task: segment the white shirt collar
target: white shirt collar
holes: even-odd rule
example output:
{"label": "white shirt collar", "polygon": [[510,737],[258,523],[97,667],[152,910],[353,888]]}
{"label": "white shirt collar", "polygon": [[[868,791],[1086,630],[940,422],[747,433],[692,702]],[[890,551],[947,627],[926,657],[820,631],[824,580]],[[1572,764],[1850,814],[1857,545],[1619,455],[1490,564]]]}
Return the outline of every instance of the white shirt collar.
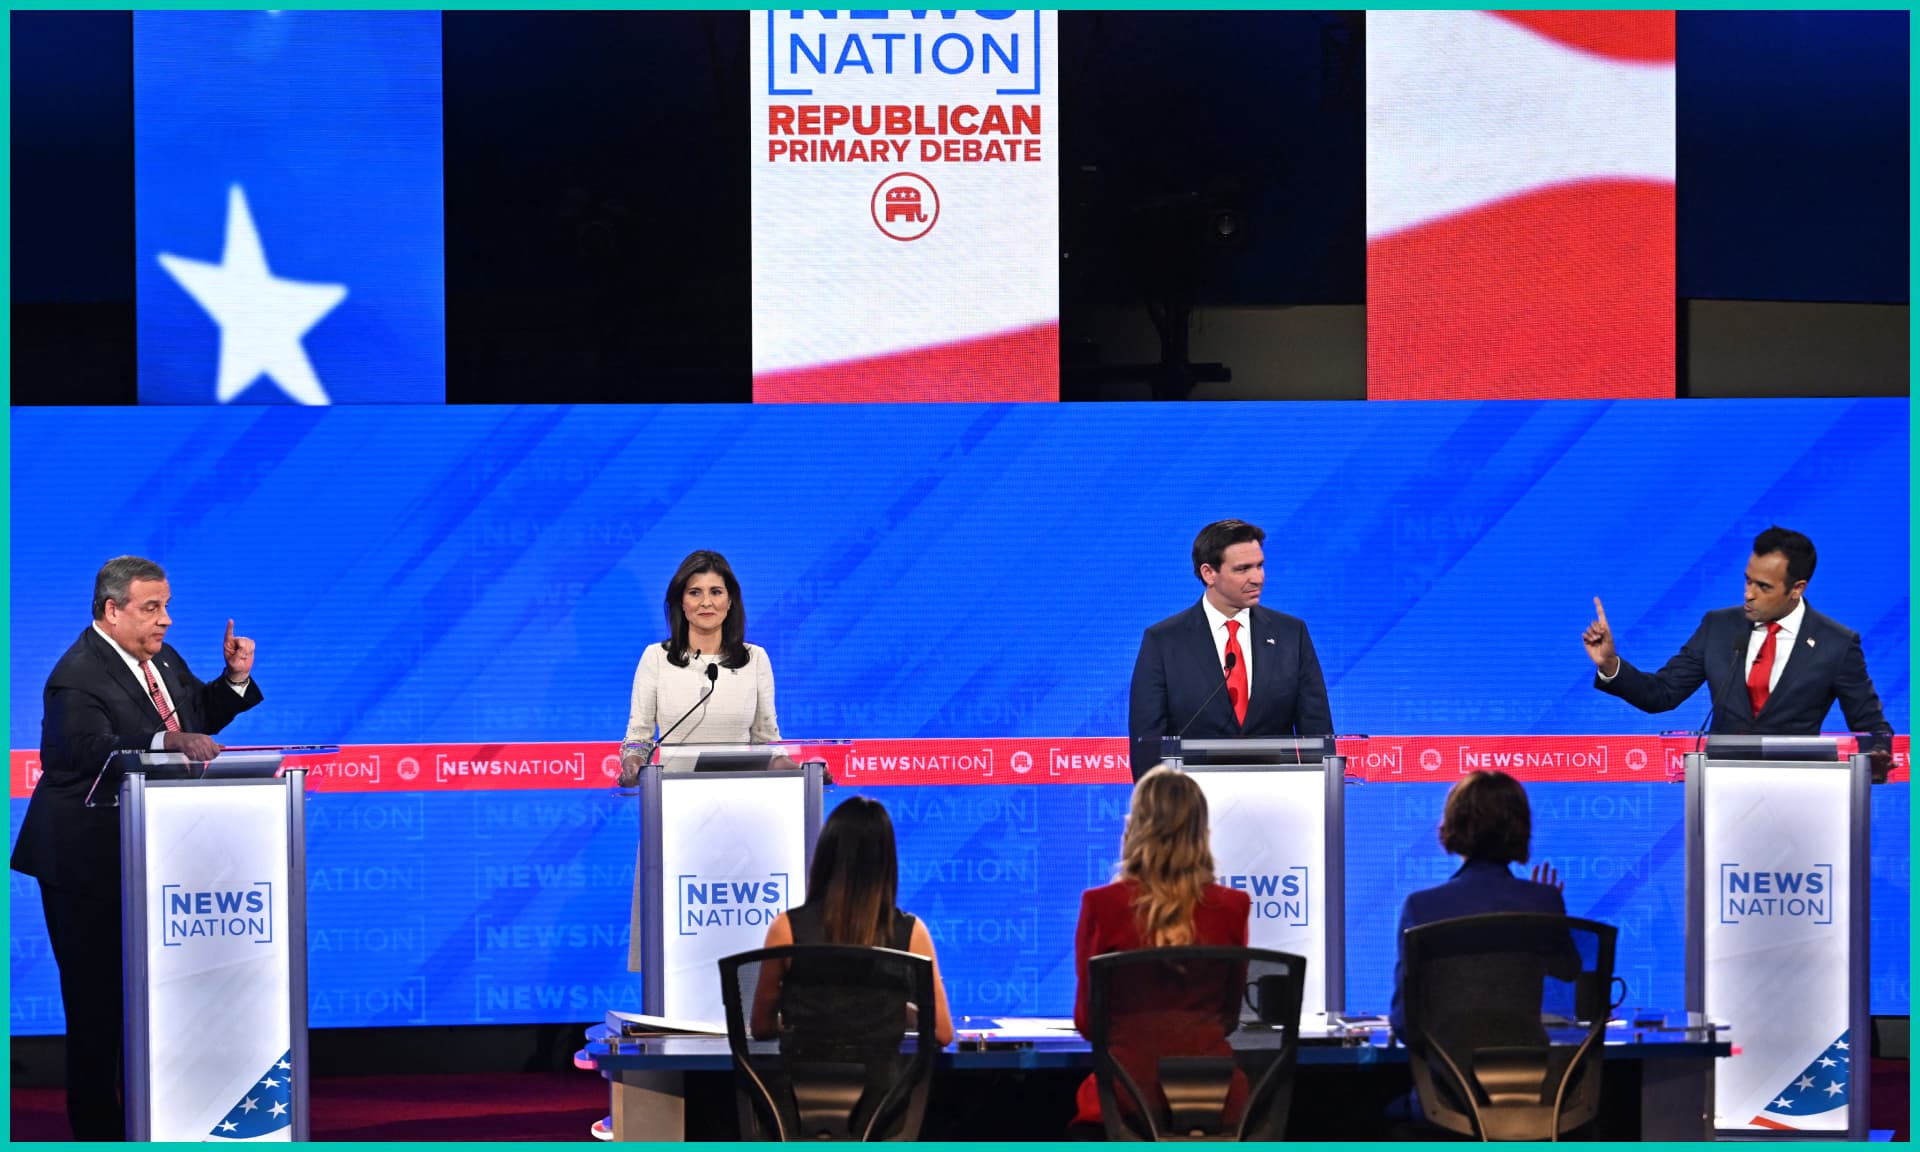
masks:
{"label": "white shirt collar", "polygon": [[[1803,596],[1797,602],[1795,607],[1785,616],[1778,621],[1781,635],[1790,641],[1797,636],[1801,628],[1806,610],[1806,602]],[[1756,622],[1753,626],[1754,630],[1764,636],[1765,623]]]}
{"label": "white shirt collar", "polygon": [[92,629],[107,642],[139,678],[141,660],[133,655],[109,635],[99,626],[98,622],[93,622]]}
{"label": "white shirt collar", "polygon": [[1232,619],[1241,623],[1240,635],[1245,638],[1250,632],[1251,609],[1242,610],[1235,616],[1229,617],[1215,606],[1210,599],[1203,595],[1201,603],[1208,619],[1210,631],[1220,634],[1225,623]]}

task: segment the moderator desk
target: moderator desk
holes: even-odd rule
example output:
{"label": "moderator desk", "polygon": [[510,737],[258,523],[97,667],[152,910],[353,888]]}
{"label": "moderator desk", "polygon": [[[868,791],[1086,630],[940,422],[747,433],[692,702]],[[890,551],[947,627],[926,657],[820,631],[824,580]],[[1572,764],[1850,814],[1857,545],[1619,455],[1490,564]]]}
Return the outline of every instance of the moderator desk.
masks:
{"label": "moderator desk", "polygon": [[[677,1141],[688,1138],[689,1081],[709,1080],[706,1112],[721,1107],[731,1116],[731,1057],[725,1036],[671,1036],[615,1039],[602,1024],[588,1029],[585,1056],[613,1086],[615,1140]],[[1622,1024],[1609,1028],[1604,1055],[1611,1093],[1618,1070],[1637,1083],[1638,1121],[1627,1134],[1644,1140],[1710,1140],[1714,1061],[1731,1053],[1731,1045],[1712,1029],[1676,1014],[1671,1024],[1655,1028]],[[1023,1020],[983,1032],[977,1046],[971,1031],[985,1022],[955,1020],[960,1038],[943,1050],[936,1061],[935,1086],[1008,1074],[1047,1074],[1066,1087],[1056,1106],[1036,1118],[1030,1139],[1059,1139],[1072,1109],[1072,1084],[1092,1070],[1091,1048],[1067,1020]],[[1303,1026],[1294,1107],[1299,1112],[1303,1097],[1298,1081],[1313,1079],[1344,1083],[1372,1068],[1397,1076],[1398,1093],[1410,1086],[1406,1050],[1383,1029],[1319,1023]],[[1355,1120],[1370,1120],[1365,1106],[1354,1102]]]}

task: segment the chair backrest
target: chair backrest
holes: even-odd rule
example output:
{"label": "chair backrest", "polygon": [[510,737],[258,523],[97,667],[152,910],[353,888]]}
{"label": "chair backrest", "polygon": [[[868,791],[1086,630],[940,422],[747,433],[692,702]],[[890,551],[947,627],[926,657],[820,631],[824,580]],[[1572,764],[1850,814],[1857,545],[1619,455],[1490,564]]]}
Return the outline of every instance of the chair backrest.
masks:
{"label": "chair backrest", "polygon": [[1400,940],[1406,1039],[1422,1111],[1430,1122],[1454,1132],[1483,1139],[1551,1140],[1594,1119],[1599,1110],[1602,1047],[1611,1005],[1616,932],[1613,926],[1586,919],[1533,913],[1495,913],[1437,921],[1407,930]]}
{"label": "chair backrest", "polygon": [[[793,945],[738,954],[719,961],[743,1140],[912,1140],[918,1138],[937,1050],[934,977],[931,959],[894,949],[829,945]],[[761,1028],[755,1029],[756,997],[762,1001]]]}
{"label": "chair backrest", "polygon": [[1089,965],[1088,1038],[1092,1045],[1102,1116],[1109,1140],[1276,1140],[1284,1138],[1298,1048],[1299,1020],[1307,966],[1304,957],[1262,949],[1222,947],[1143,948],[1093,957]]}

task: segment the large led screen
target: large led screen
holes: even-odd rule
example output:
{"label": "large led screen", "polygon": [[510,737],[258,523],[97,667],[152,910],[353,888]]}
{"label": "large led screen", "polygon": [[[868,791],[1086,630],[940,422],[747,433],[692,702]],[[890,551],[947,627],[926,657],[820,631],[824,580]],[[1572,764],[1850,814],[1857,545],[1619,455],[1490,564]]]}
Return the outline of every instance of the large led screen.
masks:
{"label": "large led screen", "polygon": [[140,401],[144,404],[265,404],[442,403],[445,396],[441,49],[439,12],[134,12],[135,257]]}
{"label": "large led screen", "polygon": [[[1821,549],[1810,601],[1857,630],[1892,725],[1910,727],[1906,583],[1908,415],[1897,400],[1804,401],[858,407],[15,410],[10,724],[17,749],[35,745],[45,672],[84,626],[91,578],[103,558],[131,551],[159,558],[173,578],[172,642],[195,667],[215,660],[226,618],[257,641],[265,701],[222,734],[228,741],[478,745],[619,739],[638,653],[663,634],[662,596],[675,563],[693,547],[719,548],[741,576],[749,637],[769,650],[786,738],[1110,740],[1124,734],[1127,678],[1142,629],[1199,598],[1187,551],[1201,522],[1238,514],[1268,530],[1265,602],[1308,620],[1343,733],[1650,733],[1700,724],[1706,701],[1652,717],[1596,692],[1578,636],[1600,594],[1629,657],[1653,665],[1678,648],[1707,609],[1735,602],[1751,536],[1774,521],[1808,531]],[[581,764],[564,785],[488,780],[390,757],[341,767],[310,806],[313,1023],[323,1026],[586,1019],[639,998],[625,963],[637,813]],[[896,811],[904,905],[930,920],[961,1013],[1065,1011],[1076,892],[1108,875],[1118,841],[1125,784],[1058,784],[1006,762],[993,784],[872,789]],[[1679,1002],[1680,787],[1633,774],[1632,752],[1579,783],[1534,783],[1538,851],[1568,872],[1569,904],[1623,924],[1623,968],[1639,1004]],[[1394,765],[1347,791],[1348,855],[1350,1002],[1381,1005],[1392,955],[1367,915],[1449,869],[1432,836],[1443,786],[1398,782]],[[1906,784],[1875,789],[1874,1010],[1906,1010]],[[34,881],[13,877],[13,1024],[17,1034],[61,1030]],[[91,464],[101,443],[154,443],[153,468],[170,482],[135,500],[118,477]],[[1228,481],[1167,444],[1205,444],[1227,459],[1273,459]],[[15,828],[28,801],[15,780]]]}
{"label": "large led screen", "polygon": [[751,18],[754,399],[762,402],[1055,400],[1059,396],[1057,14],[1038,11],[783,11],[755,12]]}
{"label": "large led screen", "polygon": [[1675,392],[1675,28],[1673,12],[1445,12],[1369,12],[1367,23],[1367,372],[1370,399],[1611,397],[1670,398]]}

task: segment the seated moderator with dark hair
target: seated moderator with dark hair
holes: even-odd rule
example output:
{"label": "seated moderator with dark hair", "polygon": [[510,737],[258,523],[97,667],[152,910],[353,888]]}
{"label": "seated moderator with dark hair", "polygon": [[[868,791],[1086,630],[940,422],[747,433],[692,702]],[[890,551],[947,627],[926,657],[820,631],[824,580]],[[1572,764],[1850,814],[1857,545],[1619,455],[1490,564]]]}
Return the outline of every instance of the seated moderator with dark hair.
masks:
{"label": "seated moderator with dark hair", "polygon": [[[943,1046],[953,1039],[953,1024],[933,942],[924,922],[896,907],[898,872],[894,831],[888,811],[877,801],[856,795],[839,804],[823,825],[809,871],[806,902],[773,920],[763,946],[822,944],[882,947],[928,957],[934,968],[936,1037]],[[770,961],[763,968],[751,1007],[750,1028],[753,1036],[764,1039],[810,1025],[826,1030],[870,1016],[860,1004],[823,1001],[806,995],[804,988],[786,988],[787,965]],[[880,1034],[897,1046],[906,1020],[879,1020]],[[876,989],[877,998],[897,1008],[898,999],[887,1001],[887,990]]]}
{"label": "seated moderator with dark hair", "polygon": [[1403,988],[1405,974],[1397,953],[1399,937],[1408,929],[1437,921],[1494,912],[1523,912],[1566,915],[1560,882],[1550,864],[1535,866],[1530,880],[1513,876],[1509,865],[1530,860],[1531,819],[1529,802],[1520,781],[1501,771],[1474,771],[1463,778],[1449,791],[1438,830],[1440,843],[1449,853],[1463,857],[1459,869],[1444,883],[1409,894],[1403,903],[1395,936],[1395,976],[1390,1017],[1395,1032],[1404,1035]]}

